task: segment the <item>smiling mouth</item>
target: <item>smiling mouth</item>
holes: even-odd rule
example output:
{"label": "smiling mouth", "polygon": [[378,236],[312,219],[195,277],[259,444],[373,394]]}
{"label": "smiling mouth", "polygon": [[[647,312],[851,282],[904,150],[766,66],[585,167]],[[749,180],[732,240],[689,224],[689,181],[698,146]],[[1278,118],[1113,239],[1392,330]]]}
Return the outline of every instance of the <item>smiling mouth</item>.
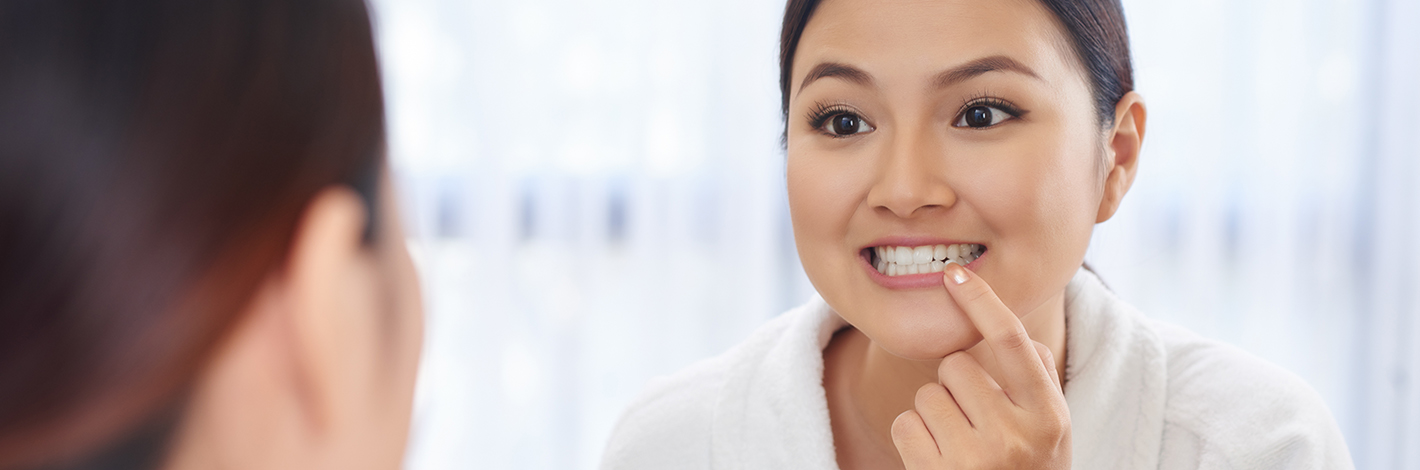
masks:
{"label": "smiling mouth", "polygon": [[943,272],[947,263],[954,263],[965,266],[985,254],[986,248],[983,244],[969,244],[937,245],[929,245],[912,247],[904,246],[882,246],[865,248],[862,254],[878,272],[890,277],[919,274]]}

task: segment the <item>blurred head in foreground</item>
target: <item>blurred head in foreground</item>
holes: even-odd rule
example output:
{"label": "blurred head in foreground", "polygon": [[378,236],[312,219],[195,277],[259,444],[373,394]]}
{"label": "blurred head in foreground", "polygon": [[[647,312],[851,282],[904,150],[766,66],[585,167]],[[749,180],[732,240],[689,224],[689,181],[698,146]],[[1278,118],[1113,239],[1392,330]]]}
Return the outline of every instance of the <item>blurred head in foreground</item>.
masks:
{"label": "blurred head in foreground", "polygon": [[0,4],[0,468],[397,468],[403,455],[422,331],[418,288],[385,175],[383,101],[367,8],[361,0],[7,0]]}

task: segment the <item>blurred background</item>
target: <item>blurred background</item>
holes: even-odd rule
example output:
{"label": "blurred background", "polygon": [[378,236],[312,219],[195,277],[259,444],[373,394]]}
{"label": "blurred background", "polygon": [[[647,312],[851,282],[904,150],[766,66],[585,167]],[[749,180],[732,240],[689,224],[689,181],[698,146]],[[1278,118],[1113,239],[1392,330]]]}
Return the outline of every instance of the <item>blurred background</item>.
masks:
{"label": "blurred background", "polygon": [[[592,469],[619,414],[648,379],[722,352],[769,318],[813,295],[794,250],[784,190],[776,54],[783,3],[778,0],[373,0],[390,110],[391,159],[406,203],[413,250],[424,281],[429,323],[407,468]],[[1300,374],[1328,401],[1360,469],[1420,468],[1420,246],[1420,53],[1420,2],[1412,0],[1126,0],[1139,88],[1150,107],[1150,123],[1140,175],[1117,218],[1099,226],[1087,257],[1115,291],[1145,312],[1248,350]]]}

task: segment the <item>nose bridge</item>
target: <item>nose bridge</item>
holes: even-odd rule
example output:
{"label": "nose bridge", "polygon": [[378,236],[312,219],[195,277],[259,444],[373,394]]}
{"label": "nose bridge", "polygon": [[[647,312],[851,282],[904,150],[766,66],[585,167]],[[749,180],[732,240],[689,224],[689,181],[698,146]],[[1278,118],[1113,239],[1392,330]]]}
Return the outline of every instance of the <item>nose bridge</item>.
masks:
{"label": "nose bridge", "polygon": [[870,193],[870,203],[875,207],[882,207],[903,218],[911,217],[924,207],[948,207],[955,203],[955,195],[944,176],[942,147],[931,131],[922,126],[904,126],[896,129],[884,150],[879,177]]}

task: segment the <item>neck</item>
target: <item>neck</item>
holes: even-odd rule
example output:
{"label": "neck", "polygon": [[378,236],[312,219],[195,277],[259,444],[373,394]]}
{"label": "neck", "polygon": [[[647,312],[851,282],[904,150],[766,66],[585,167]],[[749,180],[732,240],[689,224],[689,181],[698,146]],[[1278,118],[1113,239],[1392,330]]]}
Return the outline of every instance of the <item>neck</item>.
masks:
{"label": "neck", "polygon": [[[854,328],[848,328],[835,335],[825,353],[825,381],[840,464],[843,468],[862,467],[845,462],[862,459],[881,461],[873,456],[898,458],[890,434],[891,424],[898,415],[914,407],[914,398],[920,386],[938,381],[936,373],[940,360],[918,361],[901,358],[888,352]],[[1055,359],[1055,367],[1060,377],[1065,378],[1066,338],[1063,291],[1020,319],[1032,339],[1049,347]],[[983,341],[965,351],[977,359],[992,376],[1000,376],[999,367],[987,345]],[[842,442],[867,440],[871,442]]]}

